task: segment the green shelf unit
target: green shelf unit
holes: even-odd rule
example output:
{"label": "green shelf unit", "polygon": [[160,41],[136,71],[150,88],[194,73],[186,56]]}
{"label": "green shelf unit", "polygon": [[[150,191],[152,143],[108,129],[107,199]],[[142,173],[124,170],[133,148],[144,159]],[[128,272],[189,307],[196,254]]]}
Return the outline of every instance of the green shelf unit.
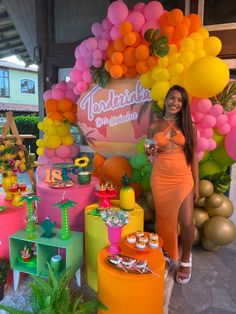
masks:
{"label": "green shelf unit", "polygon": [[[63,260],[62,267],[62,271],[66,268],[71,267],[75,273],[80,269],[83,263],[83,233],[79,232],[71,231],[69,240],[61,240],[61,229],[53,229],[54,237],[50,238],[40,237],[45,232],[40,226],[36,226],[35,239],[28,239],[25,229],[23,229],[10,236],[10,266],[16,274],[23,272],[31,275],[35,275],[47,278],[48,274],[47,262],[50,263],[51,257],[58,254],[62,251],[63,252],[62,256]],[[34,267],[26,263],[22,263],[19,258],[20,252],[24,247],[24,246],[31,247],[33,243],[36,243],[36,262]],[[18,282],[16,282],[14,277],[14,287],[18,287]]]}

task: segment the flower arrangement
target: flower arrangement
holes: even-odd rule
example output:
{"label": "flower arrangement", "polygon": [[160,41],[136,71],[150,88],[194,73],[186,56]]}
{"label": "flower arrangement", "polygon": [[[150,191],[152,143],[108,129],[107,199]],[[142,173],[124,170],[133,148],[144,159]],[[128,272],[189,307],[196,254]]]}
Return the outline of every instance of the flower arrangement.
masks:
{"label": "flower arrangement", "polygon": [[80,153],[74,161],[74,165],[76,169],[77,173],[86,172],[91,172],[93,169],[93,162],[94,154],[92,153]]}
{"label": "flower arrangement", "polygon": [[122,210],[117,210],[107,209],[101,211],[101,216],[103,220],[104,222],[105,220],[106,225],[110,227],[120,227],[126,225],[128,222],[128,213]]}
{"label": "flower arrangement", "polygon": [[27,171],[27,170],[31,169],[32,165],[29,154],[25,146],[21,143],[20,143],[15,139],[2,139],[1,137],[0,142],[0,173],[6,173],[10,171],[14,174],[21,172]]}

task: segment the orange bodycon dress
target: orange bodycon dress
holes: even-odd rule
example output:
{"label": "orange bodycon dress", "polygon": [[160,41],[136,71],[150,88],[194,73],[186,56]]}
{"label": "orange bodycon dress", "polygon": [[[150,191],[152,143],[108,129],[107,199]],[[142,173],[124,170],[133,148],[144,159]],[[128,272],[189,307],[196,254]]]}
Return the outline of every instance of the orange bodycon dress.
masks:
{"label": "orange bodycon dress", "polygon": [[[156,212],[156,230],[164,242],[163,249],[168,252],[168,253],[173,260],[178,260],[178,217],[180,205],[193,188],[193,178],[191,168],[191,166],[187,164],[184,151],[183,150],[185,144],[185,140],[184,136],[180,130],[176,130],[170,122],[168,128],[162,132],[158,132],[154,136],[158,149],[158,153],[153,166],[151,177],[151,186]],[[171,140],[175,144],[173,149],[169,149],[168,145]],[[174,129],[174,134],[172,137],[168,133],[169,129]]]}

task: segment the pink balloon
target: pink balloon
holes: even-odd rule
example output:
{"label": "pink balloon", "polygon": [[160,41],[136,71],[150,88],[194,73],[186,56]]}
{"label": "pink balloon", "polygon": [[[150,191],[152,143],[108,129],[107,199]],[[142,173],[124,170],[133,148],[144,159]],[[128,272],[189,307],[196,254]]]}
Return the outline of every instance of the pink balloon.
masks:
{"label": "pink balloon", "polygon": [[229,120],[228,123],[229,123],[231,127],[236,127],[236,114],[232,116],[229,116]]}
{"label": "pink balloon", "polygon": [[46,157],[50,159],[56,156],[56,154],[55,149],[51,149],[46,147],[44,150],[44,153]]}
{"label": "pink balloon", "polygon": [[203,128],[205,129],[201,129],[200,132],[201,136],[207,138],[208,138],[212,137],[213,133],[213,129],[211,128]]}
{"label": "pink balloon", "polygon": [[[77,59],[75,65],[78,70],[82,72],[87,69],[87,66],[86,66],[84,58],[81,57]],[[88,51],[86,54],[87,57],[88,53]]]}
{"label": "pink balloon", "polygon": [[230,117],[231,116],[236,115],[236,108],[233,109],[233,110],[227,113],[227,116]]}
{"label": "pink balloon", "polygon": [[163,7],[161,3],[157,1],[152,1],[148,3],[144,9],[144,14],[145,18],[147,21],[152,20],[159,20],[164,11]]}
{"label": "pink balloon", "polygon": [[[80,53],[81,55],[77,60],[81,59],[80,58],[84,59],[82,58],[86,58],[89,52],[89,50],[85,44],[83,45],[81,45],[80,49]],[[79,69],[81,70],[80,67]]]}
{"label": "pink balloon", "polygon": [[135,4],[133,8],[133,11],[137,11],[138,12],[143,13],[145,8],[145,4],[142,2],[138,2],[140,3]]}
{"label": "pink balloon", "polygon": [[202,151],[198,152],[197,155],[198,161],[199,161],[203,158],[204,152]]}
{"label": "pink balloon", "polygon": [[109,44],[108,40],[107,40],[103,38],[101,38],[98,42],[98,48],[102,51],[108,50],[107,49],[109,45]]}
{"label": "pink balloon", "polygon": [[[49,160],[45,155],[40,155],[42,156],[39,156],[37,161],[42,164],[46,164],[46,166]],[[44,152],[45,154],[45,151]]]}
{"label": "pink balloon", "polygon": [[58,157],[55,157],[50,160],[50,165],[53,165],[55,163],[61,163],[65,161],[63,159]]}
{"label": "pink balloon", "polygon": [[88,50],[93,51],[96,49],[97,49],[98,43],[97,39],[93,37],[91,37],[87,39],[86,42],[86,46]]}
{"label": "pink balloon", "polygon": [[70,72],[69,76],[70,78],[70,80],[74,83],[76,83],[82,79],[82,72],[78,70],[74,69]]}
{"label": "pink balloon", "polygon": [[56,153],[57,157],[62,158],[67,158],[71,157],[71,151],[69,147],[65,145],[61,145],[56,149]]}
{"label": "pink balloon", "polygon": [[200,137],[197,142],[197,152],[203,151],[207,150],[209,146],[209,142],[208,139],[204,138],[205,137]]}
{"label": "pink balloon", "polygon": [[228,118],[227,115],[222,114],[222,115],[217,116],[216,118],[216,122],[215,126],[218,127],[228,122]]}
{"label": "pink balloon", "polygon": [[64,98],[64,96],[65,92],[63,90],[59,89],[53,89],[52,92],[52,98],[56,99],[57,100]]}
{"label": "pink balloon", "polygon": [[208,99],[203,99],[199,100],[197,104],[199,111],[204,113],[208,113],[208,112],[212,106],[212,102]]}
{"label": "pink balloon", "polygon": [[117,25],[118,25],[124,21],[125,21],[128,15],[128,8],[124,2],[119,0],[118,0],[111,3],[108,8],[108,15],[107,13],[108,18],[112,24]]}
{"label": "pink balloon", "polygon": [[75,50],[74,55],[77,60],[80,56],[80,45],[78,45]]}
{"label": "pink balloon", "polygon": [[43,95],[43,100],[45,101],[52,98],[52,90],[46,90]]}
{"label": "pink balloon", "polygon": [[74,87],[75,85],[70,79],[67,83],[68,90],[72,90]]}
{"label": "pink balloon", "polygon": [[98,60],[93,60],[93,62],[92,63],[95,68],[100,68],[102,65],[102,60],[100,59],[96,59]]}
{"label": "pink balloon", "polygon": [[114,40],[115,40],[121,36],[119,29],[119,27],[117,26],[113,26],[110,32],[111,39]]}
{"label": "pink balloon", "polygon": [[78,99],[78,96],[74,94],[73,90],[67,90],[65,93],[65,97],[70,99],[73,103],[76,103]]}
{"label": "pink balloon", "polygon": [[223,113],[223,109],[222,105],[218,104],[213,105],[210,109],[209,112],[209,114],[210,114],[216,117],[222,114]]}
{"label": "pink balloon", "polygon": [[103,27],[101,23],[95,22],[97,23],[93,23],[91,29],[92,32],[94,36],[95,36],[99,37],[103,31]]}
{"label": "pink balloon", "polygon": [[[69,163],[73,163],[73,159],[71,158],[66,158],[62,160],[64,161],[62,162]],[[71,175],[70,176],[71,178]]]}
{"label": "pink balloon", "polygon": [[91,58],[87,58],[83,61],[85,61],[85,64],[87,68],[89,68],[93,65],[92,64],[93,59]]}
{"label": "pink balloon", "polygon": [[104,39],[108,41],[108,42],[111,41],[111,36],[110,32],[112,31],[108,30],[110,31],[106,30],[104,31],[103,31],[101,35],[101,39]]}
{"label": "pink balloon", "polygon": [[218,133],[220,133],[222,135],[228,134],[230,132],[231,128],[231,126],[227,123],[220,125],[217,129]]}
{"label": "pink balloon", "polygon": [[201,122],[201,123],[204,129],[205,128],[211,128],[215,126],[216,122],[216,118],[214,116],[207,114],[205,114],[202,119]]}
{"label": "pink balloon", "polygon": [[212,151],[216,148],[217,144],[215,140],[211,138],[208,139],[209,142],[208,151]]}
{"label": "pink balloon", "polygon": [[106,30],[110,31],[113,26],[111,22],[110,22],[108,18],[105,18],[102,22],[102,26],[104,30]]}
{"label": "pink balloon", "polygon": [[142,33],[142,35],[143,37],[146,31],[147,30],[151,28],[155,28],[153,29],[159,28],[159,24],[157,20],[150,20],[148,21],[143,25],[141,33]]}
{"label": "pink balloon", "polygon": [[98,49],[95,49],[93,52],[93,56],[92,54],[93,58],[94,59],[102,59],[102,51]]}
{"label": "pink balloon", "polygon": [[236,161],[236,140],[235,142],[236,136],[236,127],[233,127],[228,134],[226,134],[224,142],[224,145],[227,152],[231,159],[234,159],[232,160]]}
{"label": "pink balloon", "polygon": [[67,91],[67,83],[64,81],[59,82],[58,84],[56,84],[55,88],[57,89],[61,89],[65,91],[66,89]]}
{"label": "pink balloon", "polygon": [[141,13],[137,11],[135,12],[133,12],[129,13],[127,20],[133,25],[133,31],[138,32],[140,32],[142,28],[145,23],[145,19],[142,13]]}
{"label": "pink balloon", "polygon": [[197,123],[201,122],[202,118],[203,120],[204,114],[198,111],[194,113],[193,112],[194,121]]}
{"label": "pink balloon", "polygon": [[69,146],[71,151],[71,154],[72,158],[75,158],[78,154],[80,152],[80,148],[79,147],[77,144],[72,144],[74,145]]}
{"label": "pink balloon", "polygon": [[38,168],[37,166],[36,173],[36,181],[41,182],[45,180],[46,178],[46,170],[50,168],[49,166],[39,166]]}
{"label": "pink balloon", "polygon": [[83,81],[87,83],[91,83],[92,81],[92,77],[89,70],[87,70],[83,72],[82,77]]}
{"label": "pink balloon", "polygon": [[88,84],[86,82],[82,81],[81,81],[76,84],[76,88],[79,93],[83,93],[83,92],[87,91],[88,87]]}

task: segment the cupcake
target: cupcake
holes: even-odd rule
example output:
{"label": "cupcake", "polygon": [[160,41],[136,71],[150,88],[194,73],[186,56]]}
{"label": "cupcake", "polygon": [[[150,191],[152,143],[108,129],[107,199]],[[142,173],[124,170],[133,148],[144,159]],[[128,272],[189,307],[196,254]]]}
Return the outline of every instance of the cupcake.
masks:
{"label": "cupcake", "polygon": [[141,249],[145,249],[146,247],[146,243],[138,241],[136,243],[136,248]]}
{"label": "cupcake", "polygon": [[149,243],[149,247],[154,249],[159,247],[159,245],[158,240],[150,240]]}
{"label": "cupcake", "polygon": [[141,242],[147,243],[148,241],[148,237],[144,235],[145,236],[141,236],[137,239]]}
{"label": "cupcake", "polygon": [[144,232],[140,231],[138,231],[135,233],[136,237],[139,237],[137,238],[144,236]]}
{"label": "cupcake", "polygon": [[132,244],[136,242],[136,236],[133,234],[131,234],[126,237],[127,242]]}
{"label": "cupcake", "polygon": [[156,233],[150,233],[149,238],[151,240],[158,240],[158,234]]}

